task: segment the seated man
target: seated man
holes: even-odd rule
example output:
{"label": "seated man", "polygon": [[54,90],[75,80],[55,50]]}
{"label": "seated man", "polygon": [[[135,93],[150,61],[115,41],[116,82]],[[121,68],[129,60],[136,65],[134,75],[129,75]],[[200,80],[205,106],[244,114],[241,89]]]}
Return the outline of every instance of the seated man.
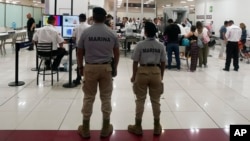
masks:
{"label": "seated man", "polygon": [[[63,46],[64,39],[62,37],[58,32],[56,28],[53,26],[55,22],[55,17],[53,16],[49,16],[48,21],[48,25],[42,28],[35,33],[33,38],[33,42],[36,43],[52,43],[52,56],[57,56],[54,60],[53,64],[52,65],[52,69],[57,70],[59,66],[62,58],[63,58],[63,56],[67,54],[67,52]],[[49,60],[47,60],[45,61],[46,69],[51,69],[51,65]],[[59,47],[56,46],[59,44]],[[48,54],[49,56],[49,53]]]}

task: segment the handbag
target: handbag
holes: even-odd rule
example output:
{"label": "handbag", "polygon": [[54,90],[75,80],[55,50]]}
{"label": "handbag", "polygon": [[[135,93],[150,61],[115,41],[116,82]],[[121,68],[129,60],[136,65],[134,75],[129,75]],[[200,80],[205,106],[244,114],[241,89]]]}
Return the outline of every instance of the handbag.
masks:
{"label": "handbag", "polygon": [[190,46],[190,42],[189,39],[185,38],[183,38],[182,41],[182,46]]}
{"label": "handbag", "polygon": [[213,47],[216,43],[216,41],[214,40],[210,40],[208,43],[208,47]]}
{"label": "handbag", "polygon": [[203,48],[204,47],[203,43],[200,38],[197,38],[197,46],[201,48]]}

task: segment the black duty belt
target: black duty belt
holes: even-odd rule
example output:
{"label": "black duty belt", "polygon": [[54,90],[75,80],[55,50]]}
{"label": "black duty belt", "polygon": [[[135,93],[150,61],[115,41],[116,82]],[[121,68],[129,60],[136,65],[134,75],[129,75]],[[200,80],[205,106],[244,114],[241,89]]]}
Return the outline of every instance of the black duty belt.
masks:
{"label": "black duty belt", "polygon": [[92,63],[86,62],[86,64],[93,64],[97,65],[106,64],[110,64],[112,62],[108,62],[98,63]]}
{"label": "black duty belt", "polygon": [[150,67],[161,66],[158,64],[140,64],[140,66],[146,66]]}

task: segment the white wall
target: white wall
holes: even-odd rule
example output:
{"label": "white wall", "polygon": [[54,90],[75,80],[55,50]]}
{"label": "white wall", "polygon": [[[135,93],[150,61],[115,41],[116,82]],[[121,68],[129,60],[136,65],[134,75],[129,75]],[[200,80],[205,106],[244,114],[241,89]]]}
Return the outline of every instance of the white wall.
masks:
{"label": "white wall", "polygon": [[[90,5],[96,5],[94,6],[104,7],[104,0],[89,0]],[[106,2],[107,4],[107,0],[106,0]],[[86,1],[88,0],[84,0]]]}
{"label": "white wall", "polygon": [[[214,22],[214,28],[217,36],[219,34],[218,32],[220,28],[224,23],[225,20],[232,20],[234,21],[236,25],[238,25],[242,22],[246,24],[248,30],[249,29],[250,31],[250,19],[248,16],[248,15],[250,12],[250,1],[248,0],[207,0],[207,15],[212,15],[212,19]],[[199,15],[204,14],[204,0],[197,0],[196,9],[196,15]],[[209,7],[212,6],[213,6],[213,12],[209,12]],[[211,21],[212,20],[207,20],[207,22]]]}
{"label": "white wall", "polygon": [[[79,15],[80,13],[84,13],[88,15],[88,1],[86,0],[73,0],[73,15]],[[63,0],[63,2],[59,0],[57,0],[57,15],[64,14],[62,13],[67,13],[71,14],[71,0]],[[49,13],[47,14],[52,14],[53,16],[54,12],[55,4],[54,0],[46,0],[46,2],[45,6],[49,6],[49,11],[48,11]],[[47,8],[48,7],[45,7],[45,12]]]}

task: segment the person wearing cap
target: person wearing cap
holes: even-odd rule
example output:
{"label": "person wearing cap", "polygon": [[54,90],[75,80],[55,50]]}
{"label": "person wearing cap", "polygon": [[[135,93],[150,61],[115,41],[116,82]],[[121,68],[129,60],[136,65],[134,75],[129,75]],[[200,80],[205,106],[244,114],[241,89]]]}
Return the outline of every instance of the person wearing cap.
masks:
{"label": "person wearing cap", "polygon": [[[95,7],[93,10],[93,16],[94,24],[83,32],[79,40],[77,53],[78,65],[81,76],[84,73],[83,87],[82,87],[84,94],[82,111],[83,117],[83,123],[78,128],[78,133],[84,138],[90,138],[90,118],[92,114],[93,105],[97,91],[97,87],[99,86],[100,95],[101,103],[101,109],[103,116],[103,122],[100,137],[107,137],[111,135],[113,131],[113,127],[110,123],[110,115],[112,110],[111,103],[111,99],[113,87],[112,74],[112,68],[114,72],[117,72],[117,67],[119,60],[119,43],[117,35],[108,27],[104,23],[106,19],[106,12],[103,8],[99,7]],[[83,62],[85,61],[84,72],[83,69]],[[113,67],[111,67],[111,61],[114,60],[112,63]],[[84,61],[82,60],[84,56]]]}
{"label": "person wearing cap", "polygon": [[241,38],[242,32],[241,28],[238,26],[234,25],[234,21],[230,20],[229,23],[229,27],[228,27],[226,32],[225,37],[227,41],[226,50],[226,59],[225,68],[222,69],[225,71],[229,71],[230,69],[231,60],[233,57],[233,61],[234,71],[238,71],[239,67],[239,63],[238,65],[239,59],[239,53],[238,42],[239,42]]}
{"label": "person wearing cap", "polygon": [[[78,45],[78,44],[81,34],[89,27],[91,26],[88,23],[87,25],[86,19],[86,15],[84,14],[80,14],[79,17],[80,24],[75,27],[73,31],[73,36],[72,34],[73,39],[76,43],[76,48]],[[77,68],[77,72],[76,70],[77,76],[78,77],[74,80],[73,81],[74,84],[76,85],[80,84],[81,79],[81,75],[80,75],[78,67]],[[76,50],[77,52],[77,47]]]}
{"label": "person wearing cap", "polygon": [[[48,25],[43,27],[34,34],[33,41],[34,43],[38,42],[39,43],[51,43],[52,41],[52,56],[57,56],[54,60],[53,64],[51,65],[49,60],[46,60],[45,62],[46,68],[47,70],[54,69],[52,70],[57,70],[60,64],[61,60],[64,56],[64,55],[68,55],[68,53],[63,46],[64,40],[60,34],[59,34],[57,30],[53,25],[54,25],[56,20],[54,16],[49,16],[47,21],[48,23]],[[50,54],[49,51],[48,54]],[[59,48],[58,46],[59,44]]]}
{"label": "person wearing cap", "polygon": [[143,135],[142,127],[141,123],[144,110],[144,106],[147,94],[148,89],[152,106],[154,119],[154,135],[160,135],[162,130],[160,122],[160,112],[161,114],[160,105],[160,98],[163,92],[163,85],[162,81],[164,74],[166,58],[166,53],[164,45],[155,39],[156,34],[157,30],[155,26],[152,22],[145,22],[145,31],[144,33],[147,38],[143,41],[139,42],[135,48],[133,55],[132,53],[133,67],[133,73],[131,79],[132,84],[133,82],[133,90],[135,94],[136,98],[136,106],[135,125],[128,125],[128,131],[136,135]]}

